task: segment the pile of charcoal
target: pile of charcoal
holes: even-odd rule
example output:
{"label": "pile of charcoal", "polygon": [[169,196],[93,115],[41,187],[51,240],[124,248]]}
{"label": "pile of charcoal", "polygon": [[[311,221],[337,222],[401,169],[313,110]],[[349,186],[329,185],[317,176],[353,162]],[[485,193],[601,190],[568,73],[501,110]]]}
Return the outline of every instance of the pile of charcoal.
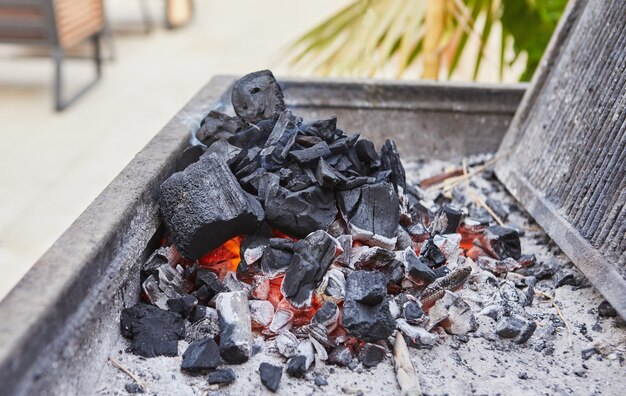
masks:
{"label": "pile of charcoal", "polygon": [[[424,205],[424,191],[408,184],[394,141],[387,140],[379,152],[370,141],[337,128],[336,118],[306,122],[285,108],[282,91],[271,72],[263,71],[244,76],[232,86],[233,116],[211,111],[204,119],[195,137],[204,144],[191,147],[183,154],[181,169],[162,184],[159,204],[167,232],[162,244],[141,267],[142,302],[121,313],[121,334],[132,340],[128,351],[146,357],[178,355],[178,340],[184,338],[192,343],[182,355],[182,370],[190,374],[207,373],[209,384],[227,384],[235,381],[235,373],[221,364],[241,364],[263,348],[262,340],[271,340],[286,361],[285,370],[291,377],[303,377],[316,360],[347,367],[358,361],[370,368],[384,360],[397,333],[412,347],[430,348],[438,341],[438,331],[460,336],[477,330],[478,323],[467,303],[454,292],[463,286],[477,265],[498,275],[533,264],[533,257],[522,255],[518,231],[495,224],[489,219],[472,219],[465,210],[448,205]],[[277,391],[284,368],[265,363],[258,367],[262,383],[271,391]],[[524,343],[536,328],[526,320],[515,328],[505,328],[497,334]],[[494,313],[509,323],[514,311]]]}

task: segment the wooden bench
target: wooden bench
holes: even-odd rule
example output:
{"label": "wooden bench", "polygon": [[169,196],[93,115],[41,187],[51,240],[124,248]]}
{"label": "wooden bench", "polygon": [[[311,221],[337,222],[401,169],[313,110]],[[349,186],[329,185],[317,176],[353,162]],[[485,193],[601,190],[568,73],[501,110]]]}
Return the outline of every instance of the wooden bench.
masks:
{"label": "wooden bench", "polygon": [[[101,59],[100,42],[105,22],[103,4],[103,0],[0,0],[0,43],[8,43],[33,46],[48,47],[52,49],[52,57],[55,65],[54,80],[54,93],[55,107],[57,111],[63,110],[81,96],[94,85],[101,75]],[[65,97],[63,87],[63,77],[62,68],[64,59],[68,50],[86,40],[90,40],[93,47],[93,59],[95,66],[96,74],[95,78],[71,96]]]}

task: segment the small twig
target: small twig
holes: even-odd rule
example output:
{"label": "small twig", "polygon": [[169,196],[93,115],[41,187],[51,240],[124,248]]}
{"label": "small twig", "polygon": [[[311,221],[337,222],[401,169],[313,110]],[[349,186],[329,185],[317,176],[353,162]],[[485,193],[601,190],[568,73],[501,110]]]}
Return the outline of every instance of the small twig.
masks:
{"label": "small twig", "polygon": [[393,349],[394,365],[397,379],[403,395],[420,395],[422,394],[420,385],[416,370],[411,360],[409,351],[403,336],[400,331],[397,331]]}
{"label": "small twig", "polygon": [[457,177],[462,175],[463,173],[462,169],[458,168],[459,169],[454,169],[450,171],[441,173],[431,177],[424,179],[420,181],[420,188],[428,188],[434,185],[440,184],[449,179]]}
{"label": "small twig", "polygon": [[[472,198],[477,204],[485,209],[500,226],[504,226],[504,222],[502,220],[488,205],[474,190],[469,183],[469,178],[465,178],[465,182],[468,192]],[[464,158],[462,162],[464,176],[468,176],[467,166],[467,162]]]}
{"label": "small twig", "polygon": [[[453,182],[452,183],[444,187],[442,192],[446,192],[453,189],[466,180],[470,179],[477,174],[482,172],[505,156],[503,154],[486,161],[484,164],[472,169],[467,175],[459,176],[454,178],[450,178],[445,181],[449,182]],[[426,190],[434,190],[439,189],[443,187],[443,182],[438,184],[430,187]]]}
{"label": "small twig", "polygon": [[572,347],[572,331],[571,326],[569,322],[565,317],[562,311],[556,303],[555,299],[551,296],[544,292],[539,290],[535,290],[535,294],[543,297],[549,300],[555,309],[559,317],[564,324],[566,328],[568,339],[569,346]]}
{"label": "small twig", "polygon": [[120,362],[111,357],[109,357],[109,362],[120,370],[126,374],[137,383],[138,386],[141,387],[144,392],[148,392],[148,388],[147,385],[140,380],[137,376],[128,369],[123,366]]}

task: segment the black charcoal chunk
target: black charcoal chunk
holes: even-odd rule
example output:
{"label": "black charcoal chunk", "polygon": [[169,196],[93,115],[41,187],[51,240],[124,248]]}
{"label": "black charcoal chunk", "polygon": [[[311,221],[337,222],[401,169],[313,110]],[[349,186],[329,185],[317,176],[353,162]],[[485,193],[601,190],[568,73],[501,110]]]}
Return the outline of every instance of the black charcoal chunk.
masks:
{"label": "black charcoal chunk", "polygon": [[431,224],[431,235],[443,234],[447,234],[456,233],[459,226],[462,220],[463,212],[452,207],[447,205],[445,205],[437,211],[433,220]]}
{"label": "black charcoal chunk", "polygon": [[185,169],[190,165],[195,162],[197,162],[202,155],[206,151],[206,147],[200,145],[196,145],[187,148],[183,152],[176,165],[176,171],[181,171]]}
{"label": "black charcoal chunk", "polygon": [[375,271],[354,271],[348,276],[347,283],[346,297],[344,303],[343,324],[349,334],[365,341],[372,342],[386,338],[391,335],[395,327],[395,321],[389,310],[389,307],[386,295],[384,295],[382,301],[377,304],[369,305],[359,300],[364,298],[367,303],[371,303],[375,301],[379,300],[378,293],[370,293],[363,290],[367,287],[374,288],[380,290],[381,286],[373,286],[381,284],[384,289],[386,286],[386,279],[382,273]]}
{"label": "black charcoal chunk", "polygon": [[337,212],[337,208],[333,192],[328,190],[323,190],[316,185],[297,192],[292,192],[280,186],[278,176],[268,173],[263,176],[259,190],[259,196],[263,199],[267,217],[267,222],[274,228],[288,235],[303,239],[310,233],[320,229],[325,230],[335,219]]}
{"label": "black charcoal chunk", "polygon": [[353,188],[355,189],[344,190],[336,192],[337,202],[340,210],[344,218],[348,218],[352,216],[359,202],[361,194],[361,190],[358,188]]}
{"label": "black charcoal chunk", "polygon": [[372,248],[364,247],[354,247],[352,250],[350,260],[350,266],[356,269],[368,270],[372,270],[376,269],[381,270],[385,270],[395,259],[395,253],[391,250],[385,249],[377,246]]}
{"label": "black charcoal chunk", "polygon": [[427,239],[423,244],[420,250],[420,257],[425,260],[428,266],[433,267],[438,267],[446,263],[446,258],[442,251],[439,248],[433,241],[433,239]]}
{"label": "black charcoal chunk", "polygon": [[234,133],[247,127],[247,124],[241,119],[237,117],[232,117],[222,113],[214,111],[210,111],[208,115],[201,121],[201,126],[196,133],[196,138],[207,146],[211,146],[216,141],[220,139],[226,139],[233,135]]}
{"label": "black charcoal chunk", "polygon": [[314,379],[314,383],[318,386],[324,386],[328,385],[328,383],[326,379],[320,374],[316,374]]}
{"label": "black charcoal chunk", "polygon": [[259,365],[259,371],[261,382],[266,388],[272,392],[277,392],[282,376],[282,367],[269,364],[264,362]]}
{"label": "black charcoal chunk", "polygon": [[355,149],[359,159],[364,162],[369,163],[376,161],[380,158],[373,144],[370,140],[362,139],[356,142]]}
{"label": "black charcoal chunk", "polygon": [[194,341],[189,345],[187,349],[183,354],[181,369],[187,371],[194,372],[206,370],[212,370],[218,367],[222,362],[218,345],[212,338],[206,338]]}
{"label": "black charcoal chunk", "polygon": [[140,272],[142,283],[151,275],[155,273],[162,265],[166,264],[170,261],[168,256],[171,248],[165,247],[160,247],[152,253],[146,261],[142,264]]}
{"label": "black charcoal chunk", "polygon": [[229,363],[234,364],[239,364],[248,360],[251,355],[252,335],[251,318],[246,293],[242,291],[237,291],[233,292],[221,293],[217,296],[216,307],[219,316],[220,330],[220,352],[223,359]]}
{"label": "black charcoal chunk", "polygon": [[335,365],[342,367],[347,367],[352,361],[354,356],[352,350],[348,347],[344,345],[339,345],[332,350],[329,355],[328,362]]}
{"label": "black charcoal chunk", "polygon": [[290,263],[293,256],[293,252],[289,250],[267,247],[265,250],[261,259],[261,269],[266,276],[274,277],[275,276],[286,271]]}
{"label": "black charcoal chunk", "polygon": [[297,242],[294,246],[294,255],[286,272],[281,287],[281,291],[287,300],[293,305],[298,308],[310,306],[313,291],[319,284],[328,270],[334,259],[340,251],[338,241],[321,229],[310,234],[305,238]]}
{"label": "black charcoal chunk", "polygon": [[214,155],[205,156],[182,172],[175,173],[161,185],[160,209],[178,251],[185,257],[195,260],[235,236],[253,232],[264,218],[264,210],[255,198],[243,190],[225,162]]}
{"label": "black charcoal chunk", "polygon": [[381,170],[391,170],[390,180],[397,191],[399,187],[406,190],[406,178],[405,171],[400,158],[395,142],[388,139],[385,142],[381,150]]}
{"label": "black charcoal chunk", "polygon": [[189,320],[192,324],[197,322],[203,319],[207,316],[207,309],[209,308],[203,305],[196,305],[188,317]]}
{"label": "black charcoal chunk", "polygon": [[486,203],[488,207],[492,209],[495,214],[503,221],[505,221],[508,219],[509,211],[501,201],[493,199],[494,198],[487,198]]}
{"label": "black charcoal chunk", "polygon": [[442,267],[434,268],[432,270],[435,275],[437,279],[445,276],[449,274],[451,272],[448,266],[440,266]]}
{"label": "black charcoal chunk", "polygon": [[209,374],[207,379],[210,385],[216,384],[221,385],[227,385],[232,383],[236,380],[236,376],[234,372],[231,368],[219,368]]}
{"label": "black charcoal chunk", "polygon": [[325,301],[322,305],[316,312],[311,320],[311,323],[315,324],[319,323],[328,328],[336,323],[338,319],[339,314],[339,310],[337,304],[333,302],[329,301]]}
{"label": "black charcoal chunk", "polygon": [[306,165],[311,164],[316,161],[320,158],[326,157],[331,155],[331,153],[327,143],[324,141],[313,146],[299,150],[292,150],[289,154],[290,157],[298,163]]}
{"label": "black charcoal chunk", "polygon": [[418,257],[412,248],[408,248],[404,251],[404,255],[407,267],[407,273],[409,278],[414,281],[423,280],[430,282],[434,281],[437,277],[434,271],[426,264],[422,258]]}
{"label": "black charcoal chunk", "polygon": [[296,143],[305,147],[310,147],[321,142],[322,142],[323,139],[317,136],[300,135],[296,137]]}
{"label": "black charcoal chunk", "polygon": [[378,183],[365,185],[360,188],[360,198],[356,209],[353,214],[349,219],[350,230],[354,240],[364,242],[365,244],[379,246],[384,248],[391,249],[395,246],[397,239],[396,233],[399,222],[399,202],[398,197],[391,184],[387,183]]}
{"label": "black charcoal chunk", "polygon": [[198,299],[194,296],[187,293],[186,295],[172,299],[167,300],[167,304],[170,310],[170,311],[178,313],[183,317],[186,318],[190,315],[198,303]]}
{"label": "black charcoal chunk", "polygon": [[306,356],[298,355],[291,358],[287,361],[287,366],[286,371],[291,377],[300,378],[304,377],[307,370],[306,361]]}
{"label": "black charcoal chunk", "polygon": [[234,146],[224,139],[220,139],[214,143],[208,148],[204,151],[207,155],[214,154],[223,159],[229,166],[233,164],[238,158],[242,151],[239,147]]}
{"label": "black charcoal chunk", "polygon": [[256,123],[262,120],[273,118],[277,118],[281,112],[285,111],[285,105],[282,91],[271,71],[264,70],[248,74],[240,79],[233,85],[231,97],[231,101],[236,114],[244,120],[250,123]]}
{"label": "black charcoal chunk", "polygon": [[370,343],[366,343],[358,352],[358,357],[361,362],[364,366],[368,368],[377,366],[384,358],[385,354],[385,348],[379,345]]}
{"label": "black charcoal chunk", "polygon": [[515,315],[513,316],[504,316],[499,319],[496,325],[496,334],[502,338],[513,338],[519,335],[527,324],[527,322],[524,318],[520,316]]}
{"label": "black charcoal chunk", "polygon": [[424,319],[424,311],[418,303],[414,301],[410,301],[405,303],[403,307],[403,315],[407,323],[414,325],[418,325],[422,323]]}
{"label": "black charcoal chunk", "polygon": [[161,309],[151,305],[140,303],[130,308],[126,308],[122,310],[120,320],[121,332],[124,337],[132,339],[132,341],[129,351],[133,353],[144,357],[167,356],[176,356],[178,353],[178,340],[184,338],[185,334],[185,327],[184,320],[179,314]]}
{"label": "black charcoal chunk", "polygon": [[305,125],[303,125],[302,129],[304,133],[316,136],[330,143],[333,139],[337,132],[336,128],[337,118],[333,117],[328,119],[323,120],[319,120]]}
{"label": "black charcoal chunk", "polygon": [[346,178],[340,173],[336,171],[322,158],[320,158],[315,175],[319,185],[324,188],[330,189],[341,183],[346,181]]}
{"label": "black charcoal chunk", "polygon": [[204,300],[209,300],[219,293],[224,291],[224,287],[216,274],[212,271],[207,269],[202,268],[197,271],[195,284],[197,288],[205,287],[206,294],[203,296]]}
{"label": "black charcoal chunk", "polygon": [[144,393],[144,390],[139,384],[135,383],[126,383],[124,389],[130,394],[140,394]]}
{"label": "black charcoal chunk", "polygon": [[599,316],[604,317],[616,317],[617,315],[617,311],[612,307],[608,301],[604,301],[598,305],[598,312]]}
{"label": "black charcoal chunk", "polygon": [[272,167],[268,162],[270,160],[277,164],[282,164],[286,158],[295,142],[298,132],[297,126],[301,123],[301,119],[292,115],[291,111],[287,110],[281,113],[271,133],[265,143],[263,150],[261,151],[262,165],[265,167]]}
{"label": "black charcoal chunk", "polygon": [[520,259],[521,255],[521,244],[518,231],[497,225],[489,227],[485,230],[481,239],[480,240],[482,247],[497,258],[499,259],[512,258],[516,260]]}

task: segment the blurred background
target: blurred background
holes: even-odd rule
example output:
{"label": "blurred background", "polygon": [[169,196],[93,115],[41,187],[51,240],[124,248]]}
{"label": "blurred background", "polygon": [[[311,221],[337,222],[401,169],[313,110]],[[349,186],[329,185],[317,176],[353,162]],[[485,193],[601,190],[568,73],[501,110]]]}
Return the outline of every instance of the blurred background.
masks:
{"label": "blurred background", "polygon": [[[0,295],[1,299],[56,239],[155,134],[214,74],[242,74],[270,67],[278,77],[283,75],[446,80],[485,83],[510,83],[530,80],[567,0],[241,0],[57,0],[53,6],[50,0],[0,0]],[[102,77],[92,86],[95,74],[94,49],[99,47]],[[66,101],[85,88],[85,93],[72,103]],[[63,66],[56,69],[54,59]]]}

